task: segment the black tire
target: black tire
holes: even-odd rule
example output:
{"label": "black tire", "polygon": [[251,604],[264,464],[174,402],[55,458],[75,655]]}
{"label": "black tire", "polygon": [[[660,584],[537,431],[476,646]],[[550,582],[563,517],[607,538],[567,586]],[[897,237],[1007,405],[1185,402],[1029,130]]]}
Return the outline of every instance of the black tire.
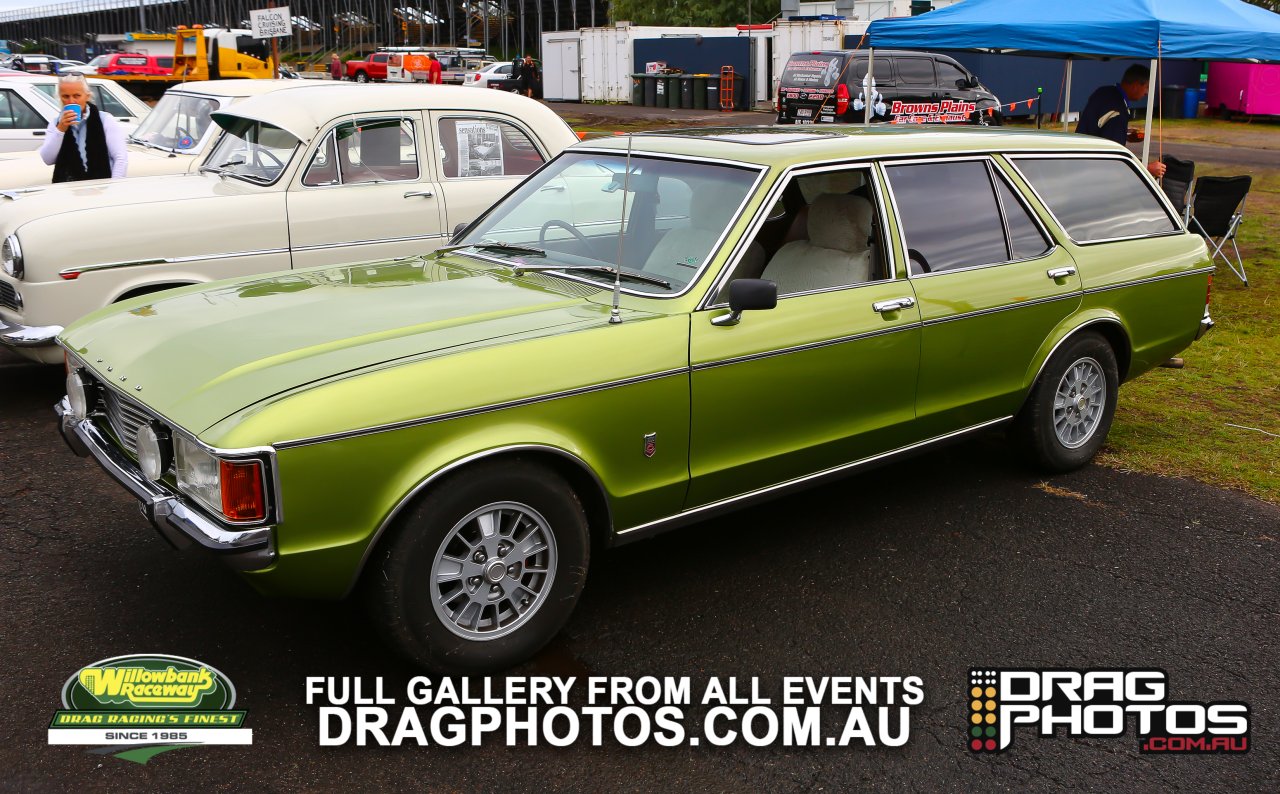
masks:
{"label": "black tire", "polygon": [[362,71],[357,71],[354,77],[354,81],[358,83],[368,83],[369,79],[368,74]]}
{"label": "black tire", "polygon": [[[565,482],[549,470],[518,458],[473,466],[440,482],[396,520],[392,536],[379,544],[364,575],[364,595],[377,625],[391,645],[424,669],[447,674],[472,674],[503,670],[530,658],[560,631],[572,612],[584,584],[590,556],[589,526],[581,501]],[[467,534],[480,538],[481,519],[463,520],[482,510],[489,511],[509,505],[508,520],[499,519],[498,527],[512,526],[515,515],[524,515],[526,534],[516,528],[504,557],[499,541],[508,534],[504,530],[491,537],[494,547],[468,546]],[[537,533],[550,533],[553,541],[504,569],[527,541],[532,548],[545,538]],[[455,608],[462,622],[472,622],[473,626],[458,626],[441,615]],[[437,574],[448,567],[458,574],[451,581],[437,584]],[[521,592],[534,596],[524,613],[516,606]],[[472,554],[487,550],[496,556],[480,561]],[[462,556],[466,565],[479,570],[468,571],[452,560]],[[524,564],[528,568],[513,576],[510,569]],[[506,594],[522,585],[528,585],[510,599]],[[493,595],[495,587],[503,592],[501,598]],[[471,621],[465,616],[478,614],[479,620]],[[539,576],[539,567],[552,573]]]}
{"label": "black tire", "polygon": [[[1072,337],[1058,348],[1048,361],[1013,424],[1011,436],[1022,455],[1035,466],[1048,472],[1059,473],[1074,470],[1088,463],[1103,445],[1114,416],[1119,383],[1118,368],[1115,355],[1109,343],[1097,333],[1085,332]],[[1094,372],[1101,376],[1103,391],[1101,397],[1082,391],[1055,416],[1055,404],[1061,387],[1066,397],[1076,395],[1070,378],[1083,373]],[[1061,422],[1061,428],[1055,427],[1055,420]],[[1080,438],[1072,437],[1072,433],[1080,433]]]}

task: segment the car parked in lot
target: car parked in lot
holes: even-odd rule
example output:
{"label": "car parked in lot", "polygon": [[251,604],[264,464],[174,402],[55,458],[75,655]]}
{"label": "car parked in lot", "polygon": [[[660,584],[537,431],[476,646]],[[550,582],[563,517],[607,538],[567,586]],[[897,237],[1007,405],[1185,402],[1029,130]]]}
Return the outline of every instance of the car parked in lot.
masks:
{"label": "car parked in lot", "polygon": [[384,51],[380,51],[371,54],[364,58],[348,60],[345,64],[345,73],[347,78],[352,81],[361,83],[374,82],[383,82],[387,80],[389,63],[392,53]]}
{"label": "car parked in lot", "polygon": [[1136,159],[1120,146],[1093,137],[1050,134],[827,127],[710,129],[598,139],[568,149],[432,255],[243,278],[136,299],[94,314],[60,334],[68,359],[68,394],[59,407],[64,435],[133,493],[165,538],[214,551],[266,594],[337,598],[358,591],[392,644],[426,667],[459,673],[496,669],[526,659],[561,629],[582,589],[593,547],[630,541],[990,428],[1006,425],[1030,461],[1060,472],[1088,463],[1108,433],[1120,384],[1166,361],[1207,330],[1210,259]]}
{"label": "car parked in lot", "polygon": [[97,56],[88,63],[73,69],[77,73],[86,74],[123,75],[127,74],[164,75],[172,74],[174,65],[174,55],[152,55],[141,53],[110,53]]}
{"label": "car parked in lot", "polygon": [[[311,82],[296,80],[217,80],[186,82],[167,90],[154,108],[128,137],[128,176],[133,177],[186,173],[195,170],[221,130],[212,121],[212,113],[250,97],[283,89],[318,85]],[[0,191],[50,185],[53,167],[45,164],[36,150],[0,155]],[[128,93],[121,85],[107,81],[90,80],[91,84],[102,82],[105,89]],[[109,110],[115,106],[109,103],[103,108]],[[56,96],[56,82],[52,87]]]}
{"label": "car parked in lot", "polygon": [[[32,157],[39,157],[34,153],[42,143],[50,122],[59,116],[62,106],[57,90],[58,76],[18,74],[0,77],[0,152],[32,152]],[[89,78],[88,82],[96,105],[117,118],[129,131],[149,114],[150,108],[123,87],[110,81]],[[5,178],[0,166],[0,185]]]}
{"label": "car parked in lot", "polygon": [[9,193],[0,217],[0,240],[5,241],[0,271],[0,343],[38,361],[61,362],[54,335],[72,320],[115,301],[176,286],[284,269],[426,253],[445,243],[453,226],[472,220],[550,158],[578,140],[570,128],[547,107],[522,97],[490,95],[454,87],[375,86],[362,89],[353,85],[296,81],[301,87],[250,98],[211,114],[224,131],[196,173],[52,185],[37,192]]}
{"label": "car parked in lot", "polygon": [[476,71],[469,71],[464,76],[463,85],[471,87],[489,88],[491,83],[508,79],[511,77],[513,66],[512,62],[491,63]]}
{"label": "car parked in lot", "polygon": [[969,123],[998,126],[1003,120],[999,99],[981,84],[978,78],[955,60],[943,54],[904,50],[874,50],[874,57],[866,50],[832,50],[792,53],[780,78],[777,102],[778,124],[861,123],[866,118],[867,70],[872,69],[871,98],[872,121],[895,123]]}

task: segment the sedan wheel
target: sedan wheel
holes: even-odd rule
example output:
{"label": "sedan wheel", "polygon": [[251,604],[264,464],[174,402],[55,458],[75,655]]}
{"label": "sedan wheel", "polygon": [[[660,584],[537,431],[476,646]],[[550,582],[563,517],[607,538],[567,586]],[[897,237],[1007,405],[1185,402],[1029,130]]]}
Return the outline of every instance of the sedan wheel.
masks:
{"label": "sedan wheel", "polygon": [[1114,415],[1119,379],[1116,358],[1108,341],[1094,333],[1083,333],[1069,339],[1050,357],[1012,427],[1012,438],[1025,457],[1038,467],[1051,472],[1065,472],[1082,466],[1091,460],[1104,443]]}
{"label": "sedan wheel", "polygon": [[404,512],[377,548],[364,575],[364,590],[375,621],[393,646],[427,670],[453,674],[473,674],[505,669],[528,659],[559,632],[571,613],[584,583],[589,559],[589,535],[584,508],[574,491],[555,473],[526,461],[513,459],[467,467],[434,485],[427,494]]}

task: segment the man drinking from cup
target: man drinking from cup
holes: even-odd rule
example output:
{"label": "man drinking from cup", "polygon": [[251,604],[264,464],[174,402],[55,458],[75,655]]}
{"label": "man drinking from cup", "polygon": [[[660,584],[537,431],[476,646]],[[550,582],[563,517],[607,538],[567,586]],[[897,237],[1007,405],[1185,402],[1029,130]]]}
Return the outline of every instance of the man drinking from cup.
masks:
{"label": "man drinking from cup", "polygon": [[102,111],[90,102],[91,94],[89,85],[82,75],[66,75],[59,79],[58,88],[63,110],[59,117],[49,125],[39,154],[46,164],[54,166],[52,183],[111,178],[124,178],[127,172],[127,146],[125,131],[113,116]]}

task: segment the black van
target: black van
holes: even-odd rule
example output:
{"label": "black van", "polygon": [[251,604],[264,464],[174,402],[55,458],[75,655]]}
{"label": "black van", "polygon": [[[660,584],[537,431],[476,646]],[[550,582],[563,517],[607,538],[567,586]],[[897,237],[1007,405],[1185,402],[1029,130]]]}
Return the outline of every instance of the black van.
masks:
{"label": "black van", "polygon": [[[925,52],[901,50],[874,50],[874,89],[872,101],[872,121],[896,123],[968,123],[997,125],[1002,123],[999,100],[967,69],[948,56]],[[869,59],[867,50],[833,50],[793,53],[782,72],[777,103],[779,124],[863,122],[865,111],[863,88]]]}

